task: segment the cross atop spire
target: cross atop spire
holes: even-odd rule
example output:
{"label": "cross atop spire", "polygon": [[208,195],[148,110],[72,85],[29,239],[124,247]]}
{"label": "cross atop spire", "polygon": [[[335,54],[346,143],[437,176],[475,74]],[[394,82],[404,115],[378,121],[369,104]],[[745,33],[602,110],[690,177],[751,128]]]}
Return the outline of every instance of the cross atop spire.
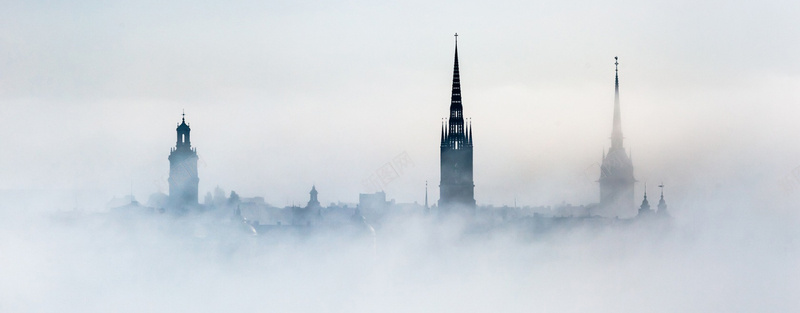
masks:
{"label": "cross atop spire", "polygon": [[454,34],[456,47],[457,49],[457,40],[458,34],[456,33]]}
{"label": "cross atop spire", "polygon": [[185,109],[182,109],[182,122],[186,123],[185,122]]}

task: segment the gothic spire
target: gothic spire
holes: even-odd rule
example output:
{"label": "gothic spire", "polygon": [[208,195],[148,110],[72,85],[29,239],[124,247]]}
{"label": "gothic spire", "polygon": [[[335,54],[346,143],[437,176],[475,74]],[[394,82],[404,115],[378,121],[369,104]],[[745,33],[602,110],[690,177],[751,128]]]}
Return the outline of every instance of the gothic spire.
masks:
{"label": "gothic spire", "polygon": [[441,146],[445,146],[446,139],[446,135],[445,130],[446,132],[446,127],[444,119],[443,118],[442,124],[441,141]]}
{"label": "gothic spire", "polygon": [[460,80],[458,59],[457,40],[458,35],[457,33],[454,35],[455,39],[455,55],[454,60],[453,81],[452,85],[451,106],[451,110],[456,106],[460,108],[461,106]]}
{"label": "gothic spire", "polygon": [[470,118],[468,140],[469,145],[472,146],[473,142],[472,128],[471,119],[472,118]]}
{"label": "gothic spire", "polygon": [[619,91],[618,64],[618,57],[615,56],[615,92],[614,105],[613,126],[611,139],[612,141],[612,145],[611,149],[619,149],[623,147],[623,139],[621,127],[621,117],[620,110]]}

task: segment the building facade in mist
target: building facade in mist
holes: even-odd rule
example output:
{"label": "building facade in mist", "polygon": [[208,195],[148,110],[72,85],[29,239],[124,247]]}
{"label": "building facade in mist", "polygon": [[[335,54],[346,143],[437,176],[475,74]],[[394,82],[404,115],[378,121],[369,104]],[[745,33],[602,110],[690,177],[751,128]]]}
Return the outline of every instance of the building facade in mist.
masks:
{"label": "building facade in mist", "polygon": [[190,126],[185,123],[185,115],[177,128],[177,140],[176,147],[172,149],[168,159],[170,162],[170,174],[168,179],[169,185],[169,196],[170,206],[174,209],[181,210],[198,206],[198,189],[199,181],[197,167],[198,155],[197,157],[196,149],[191,146],[190,137]]}
{"label": "building facade in mist", "polygon": [[621,128],[621,118],[619,94],[618,62],[615,56],[615,91],[613,121],[611,140],[611,146],[607,153],[603,154],[599,181],[600,191],[600,202],[599,206],[601,210],[600,214],[608,216],[631,217],[637,214],[634,196],[634,185],[636,181],[633,174],[633,167],[630,155],[626,153],[623,143],[623,136]]}
{"label": "building facade in mist", "polygon": [[440,148],[441,152],[440,159],[440,191],[439,208],[445,211],[459,207],[474,209],[476,204],[474,197],[473,166],[473,146],[471,125],[467,128],[464,121],[460,82],[457,46],[457,33],[456,42],[450,113],[447,123],[442,128]]}

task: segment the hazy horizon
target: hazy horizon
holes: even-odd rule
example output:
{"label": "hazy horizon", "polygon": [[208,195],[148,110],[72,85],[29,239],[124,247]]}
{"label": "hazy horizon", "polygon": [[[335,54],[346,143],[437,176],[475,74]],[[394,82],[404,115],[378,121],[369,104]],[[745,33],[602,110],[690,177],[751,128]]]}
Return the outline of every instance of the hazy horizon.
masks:
{"label": "hazy horizon", "polygon": [[157,191],[166,192],[167,155],[174,142],[174,129],[185,109],[200,159],[200,194],[219,186],[246,196],[263,196],[276,207],[305,201],[311,184],[318,185],[321,203],[357,201],[358,193],[373,192],[362,181],[398,154],[407,153],[416,165],[384,188],[389,197],[401,202],[423,202],[426,179],[434,202],[438,197],[438,144],[441,119],[447,115],[453,53],[453,32],[458,32],[465,114],[474,124],[476,198],[479,204],[549,205],[563,201],[579,205],[597,201],[597,169],[603,149],[609,145],[613,99],[613,56],[619,56],[623,130],[634,164],[638,198],[644,182],[667,184],[668,195],[679,203],[696,196],[698,190],[747,181],[778,181],[800,164],[800,148],[793,108],[800,98],[798,30],[794,18],[800,6],[790,2],[608,2],[467,3],[275,2],[236,1],[215,4],[81,1],[77,3],[6,2],[0,23],[0,101],[0,146],[8,147],[0,161],[1,190],[92,191],[108,197],[134,193],[140,200]]}
{"label": "hazy horizon", "polygon": [[[800,308],[799,234],[800,172],[800,1],[490,1],[224,1],[0,1],[0,312],[255,311],[300,312],[533,312],[791,312]],[[245,197],[260,196],[275,207],[307,203],[311,186],[315,184],[321,204],[358,201],[358,194],[378,191],[364,180],[400,154],[414,163],[381,189],[398,202],[423,202],[426,180],[431,205],[438,200],[440,123],[448,114],[453,62],[453,34],[457,32],[464,114],[473,124],[475,198],[479,206],[579,204],[597,203],[600,156],[610,146],[614,95],[614,57],[619,56],[622,129],[633,163],[638,205],[646,182],[652,206],[662,182],[671,219],[663,224],[648,224],[640,219],[554,219],[538,216],[508,221],[490,212],[481,227],[438,221],[424,214],[390,214],[370,236],[351,236],[333,231],[297,236],[257,235],[227,211],[181,216],[105,210],[108,200],[132,194],[143,204],[153,192],[168,192],[169,156],[184,109],[199,158],[199,199],[217,186]],[[540,231],[548,222],[566,226]],[[358,220],[343,210],[342,220]]]}

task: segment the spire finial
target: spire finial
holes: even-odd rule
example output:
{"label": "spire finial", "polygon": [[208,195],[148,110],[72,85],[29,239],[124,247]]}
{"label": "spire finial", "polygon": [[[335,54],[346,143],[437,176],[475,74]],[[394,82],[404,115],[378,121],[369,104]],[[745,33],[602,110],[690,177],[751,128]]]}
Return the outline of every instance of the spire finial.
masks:
{"label": "spire finial", "polygon": [[663,182],[659,185],[658,186],[661,190],[661,197],[663,200],[663,192],[664,186]]}
{"label": "spire finial", "polygon": [[457,40],[458,34],[456,33],[454,34],[456,47],[457,47]]}
{"label": "spire finial", "polygon": [[428,182],[426,179],[425,184],[425,213],[428,213],[429,209],[430,209],[428,201]]}
{"label": "spire finial", "polygon": [[647,191],[646,182],[644,184],[644,196],[645,200],[647,197],[647,193],[646,195]]}
{"label": "spire finial", "polygon": [[182,122],[186,123],[185,122],[185,109],[182,109]]}
{"label": "spire finial", "polygon": [[619,71],[618,70],[618,64],[619,66],[618,60],[618,56],[615,56],[615,72]]}

